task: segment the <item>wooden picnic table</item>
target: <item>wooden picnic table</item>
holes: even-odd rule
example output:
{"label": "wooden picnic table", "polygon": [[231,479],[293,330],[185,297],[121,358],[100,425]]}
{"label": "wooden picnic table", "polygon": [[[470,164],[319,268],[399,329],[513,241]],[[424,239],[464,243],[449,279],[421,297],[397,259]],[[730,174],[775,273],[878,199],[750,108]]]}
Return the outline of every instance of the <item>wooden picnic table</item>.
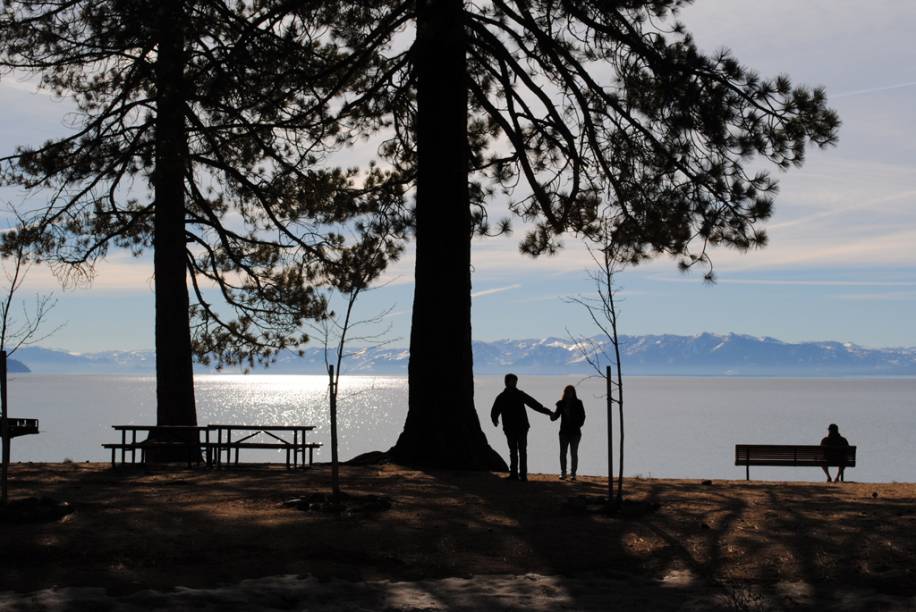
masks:
{"label": "wooden picnic table", "polygon": [[[210,446],[213,450],[213,462],[219,466],[222,462],[222,455],[225,450],[227,463],[231,461],[231,451],[235,450],[235,464],[239,464],[239,455],[242,448],[258,449],[285,450],[287,468],[299,466],[299,457],[301,453],[303,468],[306,464],[306,451],[309,457],[308,466],[312,466],[314,450],[322,445],[314,443],[307,443],[307,432],[315,430],[315,426],[303,425],[257,425],[235,424],[210,424],[209,428],[217,432]],[[272,442],[259,442],[251,441],[262,433],[273,440]],[[249,434],[235,440],[232,439],[233,432],[246,432]],[[292,439],[285,438],[280,435],[292,433]]]}
{"label": "wooden picnic table", "polygon": [[[112,464],[114,468],[116,451],[121,450],[121,464],[126,463],[126,454],[130,453],[131,463],[136,463],[136,453],[139,449],[141,455],[141,463],[145,463],[145,451],[150,448],[168,446],[185,446],[188,452],[188,463],[190,464],[195,453],[204,449],[208,467],[212,462],[210,450],[209,430],[207,426],[167,425],[146,425],[129,424],[125,425],[112,425],[112,429],[121,432],[121,443],[103,444],[103,448],[110,449],[112,453]],[[161,434],[158,440],[137,440],[138,432],[154,433]],[[196,442],[189,442],[191,433],[196,433]],[[201,431],[204,435],[204,441],[199,440]],[[126,441],[128,432],[130,433],[130,442]]]}
{"label": "wooden picnic table", "polygon": [[[266,425],[218,424],[186,426],[128,425],[112,425],[113,430],[121,432],[121,442],[102,444],[103,448],[110,449],[112,466],[116,466],[116,452],[120,450],[122,464],[127,462],[128,452],[131,464],[137,462],[136,452],[140,450],[140,463],[146,463],[146,450],[158,447],[186,447],[189,466],[195,456],[200,463],[200,451],[203,450],[208,468],[222,463],[222,453],[226,453],[227,463],[231,461],[231,451],[235,450],[235,464],[239,464],[239,456],[241,448],[286,450],[286,467],[298,466],[300,455],[302,467],[306,467],[306,453],[308,453],[308,466],[312,466],[314,453],[322,444],[306,442],[307,431],[315,430],[315,426],[301,425]],[[137,440],[138,432],[157,433],[156,439]],[[265,442],[252,440],[261,433],[273,440]],[[233,432],[249,432],[245,436],[232,440]],[[287,438],[292,432],[292,439]],[[285,439],[281,434],[288,434]]]}

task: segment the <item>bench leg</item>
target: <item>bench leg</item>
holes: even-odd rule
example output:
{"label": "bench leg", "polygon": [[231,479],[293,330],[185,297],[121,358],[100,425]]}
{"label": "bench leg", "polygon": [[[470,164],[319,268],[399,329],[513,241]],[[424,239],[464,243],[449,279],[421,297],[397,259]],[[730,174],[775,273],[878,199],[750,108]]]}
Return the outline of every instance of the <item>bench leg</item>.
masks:
{"label": "bench leg", "polygon": [[116,451],[113,447],[111,450],[111,461],[112,469],[116,469]]}
{"label": "bench leg", "polygon": [[314,449],[313,447],[309,447],[309,467],[311,468],[313,464],[313,453]]}
{"label": "bench leg", "polygon": [[746,464],[746,480],[748,481],[750,480],[749,473],[749,464]]}

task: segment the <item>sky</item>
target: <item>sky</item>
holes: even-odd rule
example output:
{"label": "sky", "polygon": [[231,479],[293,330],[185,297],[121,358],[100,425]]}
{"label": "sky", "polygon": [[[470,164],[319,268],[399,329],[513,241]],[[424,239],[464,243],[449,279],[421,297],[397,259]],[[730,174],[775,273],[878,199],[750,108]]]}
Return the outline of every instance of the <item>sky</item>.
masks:
{"label": "sky", "polygon": [[[725,249],[712,253],[718,281],[704,284],[701,273],[680,273],[674,261],[665,257],[620,273],[622,334],[729,332],[775,337],[787,341],[838,340],[870,347],[916,346],[916,46],[911,43],[916,27],[916,3],[893,0],[766,0],[699,0],[681,16],[699,46],[708,52],[727,46],[742,63],[769,77],[787,73],[796,84],[826,87],[829,102],[842,119],[838,146],[824,150],[810,149],[805,166],[777,174],[781,184],[773,218],[765,225],[771,241],[766,248],[743,254]],[[519,231],[515,236],[477,240],[473,249],[473,331],[476,340],[594,334],[581,307],[570,303],[568,298],[592,293],[589,254],[572,238],[559,255],[534,260],[518,253]],[[43,344],[79,352],[144,349],[153,347],[152,260],[114,252],[100,268],[91,286],[62,289],[48,269],[33,268],[21,294],[54,291],[58,301],[48,326],[66,325]],[[0,83],[0,152],[7,153],[17,144],[34,144],[66,132],[68,104],[33,92],[28,84],[4,78]],[[387,336],[395,346],[407,346],[412,296],[412,248],[409,244],[406,255],[388,271],[385,285],[366,294],[358,305],[365,316],[390,309]],[[4,190],[1,200],[14,201],[21,195]]]}

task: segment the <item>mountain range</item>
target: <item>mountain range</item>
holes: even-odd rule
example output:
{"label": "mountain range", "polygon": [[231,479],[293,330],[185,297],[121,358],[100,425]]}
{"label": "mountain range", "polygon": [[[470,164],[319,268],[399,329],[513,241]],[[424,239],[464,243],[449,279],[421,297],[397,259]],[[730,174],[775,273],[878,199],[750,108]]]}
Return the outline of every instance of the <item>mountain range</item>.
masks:
{"label": "mountain range", "polygon": [[[733,334],[705,333],[693,336],[665,335],[621,336],[621,357],[624,373],[632,375],[748,376],[916,376],[916,347],[872,349],[834,341],[790,343],[773,338]],[[510,371],[529,374],[584,374],[592,371],[578,342],[568,339],[550,337],[539,339],[477,341],[473,342],[475,374],[501,374]],[[107,351],[78,354],[62,350],[26,346],[16,353],[16,359],[36,373],[73,374],[150,374],[155,370],[154,351]],[[409,352],[402,348],[354,348],[344,363],[345,373],[406,375]],[[302,356],[289,352],[281,353],[270,368],[255,367],[254,372],[280,374],[315,374],[325,371],[324,348],[307,348]],[[600,336],[584,343],[600,349],[606,348]],[[212,368],[196,365],[195,370],[201,373],[214,372]],[[239,368],[226,368],[225,373],[239,372]]]}

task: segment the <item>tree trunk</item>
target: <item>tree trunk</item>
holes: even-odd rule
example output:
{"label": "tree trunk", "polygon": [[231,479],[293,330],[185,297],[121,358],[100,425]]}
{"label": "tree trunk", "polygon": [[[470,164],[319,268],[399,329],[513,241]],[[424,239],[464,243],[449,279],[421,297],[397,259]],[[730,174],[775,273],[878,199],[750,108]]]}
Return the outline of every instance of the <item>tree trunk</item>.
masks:
{"label": "tree trunk", "polygon": [[155,194],[154,244],[157,425],[197,425],[194,393],[188,293],[186,273],[185,206],[184,182],[187,160],[187,148],[184,111],[185,101],[184,69],[185,65],[182,0],[162,0],[158,6],[159,43],[156,67],[157,103],[156,130],[156,156],[153,183]]}
{"label": "tree trunk", "polygon": [[8,500],[8,471],[11,455],[10,442],[11,444],[7,398],[7,369],[8,363],[6,350],[0,350],[0,412],[0,437],[2,437],[2,474],[0,474],[0,505],[6,506]]}
{"label": "tree trunk", "polygon": [[471,332],[471,222],[468,187],[469,151],[467,129],[466,43],[462,15],[463,0],[417,0],[417,35],[414,50],[417,74],[417,133],[416,262],[409,365],[409,410],[403,431],[391,453],[393,459],[406,464],[459,469],[506,470],[505,462],[489,447],[474,407]]}

